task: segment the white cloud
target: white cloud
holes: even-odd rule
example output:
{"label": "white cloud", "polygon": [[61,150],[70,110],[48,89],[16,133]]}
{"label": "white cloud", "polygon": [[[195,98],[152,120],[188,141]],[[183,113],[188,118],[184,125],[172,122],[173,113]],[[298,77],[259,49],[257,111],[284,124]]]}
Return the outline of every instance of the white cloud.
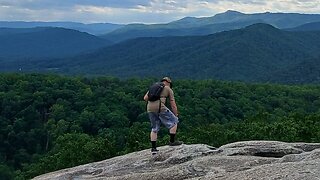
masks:
{"label": "white cloud", "polygon": [[101,15],[106,15],[111,14],[116,12],[115,8],[104,7],[90,6],[75,6],[75,11],[79,13],[89,13]]}
{"label": "white cloud", "polygon": [[234,10],[246,13],[271,12],[286,12],[309,13],[320,13],[320,0],[0,0],[0,20],[22,20],[31,21],[35,20],[42,21],[68,21],[91,22],[132,23],[130,22],[153,23],[164,23],[179,19],[188,16],[200,17],[209,16],[229,10]]}

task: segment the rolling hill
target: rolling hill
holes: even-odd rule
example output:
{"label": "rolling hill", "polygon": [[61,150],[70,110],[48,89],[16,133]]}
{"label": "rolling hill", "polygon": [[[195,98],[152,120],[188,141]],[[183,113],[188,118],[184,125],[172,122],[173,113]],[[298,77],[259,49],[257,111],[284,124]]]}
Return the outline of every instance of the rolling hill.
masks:
{"label": "rolling hill", "polygon": [[316,58],[313,58],[307,59],[298,64],[292,65],[294,66],[290,66],[286,69],[282,69],[284,70],[277,72],[266,78],[268,81],[275,82],[284,82],[292,84],[298,84],[296,83],[303,84],[312,84],[319,83],[320,81],[320,57]]}
{"label": "rolling hill", "polygon": [[51,58],[66,57],[73,56],[80,53],[87,53],[89,52],[111,44],[111,43],[105,40],[92,35],[74,30],[62,28],[0,28],[0,40],[1,44],[0,49],[0,59],[22,59]]}
{"label": "rolling hill", "polygon": [[285,30],[294,31],[320,31],[320,22],[314,22],[312,23],[308,23],[301,25],[297,27],[287,29]]}
{"label": "rolling hill", "polygon": [[[263,82],[282,82],[287,83],[286,78],[278,78],[279,74],[283,77],[288,73],[288,69],[294,69],[310,59],[314,61],[319,60],[320,54],[320,32],[294,32],[284,31],[267,24],[255,24],[242,29],[223,32],[205,36],[169,37],[163,37],[141,38],[130,40],[107,47],[93,53],[82,55],[72,58],[58,59],[44,63],[40,61],[29,63],[21,64],[27,70],[31,71],[35,69],[45,71],[54,69],[54,72],[69,74],[109,75],[126,78],[129,77],[144,77],[169,75],[175,78],[183,78],[200,79],[213,78],[225,80],[236,80],[254,82],[258,81]],[[320,80],[303,80],[304,75],[302,72],[298,74],[302,79],[294,83],[307,82],[317,82]],[[313,65],[309,63],[305,66]]]}
{"label": "rolling hill", "polygon": [[104,23],[96,23],[86,24],[75,22],[38,22],[34,21],[30,22],[20,21],[0,21],[0,28],[25,28],[46,27],[57,27],[71,29],[77,30],[82,32],[86,32],[90,34],[96,35],[105,34],[112,31],[116,29],[125,26],[120,24]]}
{"label": "rolling hill", "polygon": [[110,41],[115,42],[119,42],[140,37],[154,37],[177,36],[187,36],[194,35],[192,36],[207,35],[212,34],[218,32],[226,31],[228,30],[239,29],[246,26],[262,22],[261,20],[252,20],[248,21],[243,21],[230,23],[226,23],[208,24],[200,26],[194,26],[180,27],[180,25],[176,27],[172,26],[167,27],[166,25],[155,25],[133,24],[129,25],[123,28],[118,29],[109,33],[109,34],[103,36],[99,36]]}

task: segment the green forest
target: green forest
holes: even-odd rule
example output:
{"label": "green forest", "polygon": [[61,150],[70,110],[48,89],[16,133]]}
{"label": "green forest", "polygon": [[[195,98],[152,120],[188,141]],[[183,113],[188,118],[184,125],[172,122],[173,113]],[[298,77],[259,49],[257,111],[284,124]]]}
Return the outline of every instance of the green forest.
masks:
{"label": "green forest", "polygon": [[[146,111],[146,104],[143,100],[144,95],[151,84],[159,79],[153,78],[143,78],[120,79],[112,77],[96,77],[68,76],[45,74],[20,74],[0,74],[0,179],[29,179],[38,175],[57,170],[87,163],[98,161],[132,152],[150,148],[149,136],[150,126]],[[273,140],[289,142],[320,142],[320,85],[289,85],[235,82],[212,80],[189,80],[185,79],[175,80],[173,76],[173,88],[180,116],[177,138],[188,144],[206,144],[217,147],[232,142],[248,140]],[[168,131],[163,127],[159,133],[159,146],[166,145],[169,140]]]}

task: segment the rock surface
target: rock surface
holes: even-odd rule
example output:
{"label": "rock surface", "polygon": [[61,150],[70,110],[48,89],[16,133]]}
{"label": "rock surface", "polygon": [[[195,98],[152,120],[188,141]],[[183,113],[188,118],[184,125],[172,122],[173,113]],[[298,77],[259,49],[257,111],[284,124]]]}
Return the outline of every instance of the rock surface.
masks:
{"label": "rock surface", "polygon": [[274,141],[246,141],[228,144],[217,148],[202,144],[188,145],[182,145],[173,147],[169,146],[164,146],[157,148],[161,151],[156,155],[151,155],[149,149],[116,157],[102,161],[79,166],[42,175],[34,178],[36,180],[57,180],[72,179],[76,180],[83,179],[89,179],[100,180],[104,179],[113,180],[150,180],[180,180],[184,179],[197,180],[205,180],[209,179],[220,180],[264,180],[277,180],[281,179],[292,180],[313,180],[320,179],[320,143],[289,143]]}

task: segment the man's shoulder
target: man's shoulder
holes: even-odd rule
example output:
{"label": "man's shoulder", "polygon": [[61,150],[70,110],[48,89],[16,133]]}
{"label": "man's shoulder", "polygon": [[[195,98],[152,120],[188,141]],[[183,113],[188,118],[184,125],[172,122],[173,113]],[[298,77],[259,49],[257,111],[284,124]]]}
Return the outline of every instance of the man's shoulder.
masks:
{"label": "man's shoulder", "polygon": [[164,90],[169,91],[174,91],[168,86],[166,86],[165,85]]}
{"label": "man's shoulder", "polygon": [[173,91],[169,86],[165,86],[163,91],[163,95],[166,97],[173,97],[174,95]]}

